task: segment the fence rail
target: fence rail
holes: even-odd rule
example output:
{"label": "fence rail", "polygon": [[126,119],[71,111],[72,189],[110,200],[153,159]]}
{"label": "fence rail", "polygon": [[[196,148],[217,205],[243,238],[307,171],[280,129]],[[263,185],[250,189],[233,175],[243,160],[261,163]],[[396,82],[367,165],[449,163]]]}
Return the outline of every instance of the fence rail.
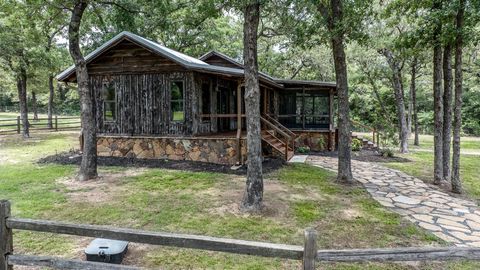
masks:
{"label": "fence rail", "polygon": [[327,250],[318,250],[316,242],[317,232],[312,229],[306,229],[304,237],[304,246],[290,245],[205,236],[160,232],[154,232],[103,226],[74,224],[50,221],[14,218],[10,217],[10,201],[0,200],[0,270],[12,269],[12,265],[39,266],[50,267],[60,269],[140,269],[136,267],[66,259],[54,257],[36,256],[17,254],[13,254],[13,229],[92,237],[98,237],[156,245],[207,250],[267,257],[302,260],[304,270],[314,270],[316,262],[359,262],[374,261],[378,262],[395,261],[469,260],[480,260],[480,248],[458,247],[432,247],[373,249]]}
{"label": "fence rail", "polygon": [[[54,131],[74,129],[80,129],[81,125],[81,121],[79,117],[60,117],[56,115],[51,119],[51,126],[48,118],[29,119],[29,130],[32,131],[49,130]],[[22,119],[19,115],[15,118],[6,118],[0,119],[0,135],[5,134],[21,133],[23,127],[22,123]]]}

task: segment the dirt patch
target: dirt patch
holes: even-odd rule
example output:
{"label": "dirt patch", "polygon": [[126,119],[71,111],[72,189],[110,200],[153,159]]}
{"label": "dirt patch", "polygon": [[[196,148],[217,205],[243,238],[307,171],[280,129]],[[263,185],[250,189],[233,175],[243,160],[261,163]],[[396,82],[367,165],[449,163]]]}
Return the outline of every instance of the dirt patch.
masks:
{"label": "dirt patch", "polygon": [[125,188],[121,185],[118,185],[119,179],[138,175],[143,173],[146,170],[140,169],[129,169],[125,171],[117,173],[100,173],[97,179],[90,181],[79,181],[75,179],[75,177],[62,178],[57,181],[65,186],[70,201],[77,203],[83,202],[94,203],[110,202],[116,194],[122,194]]}
{"label": "dirt patch", "polygon": [[[216,197],[216,206],[209,209],[209,212],[214,214],[221,215],[232,214],[236,216],[248,217],[253,214],[242,212],[240,205],[245,187],[245,177],[237,176],[238,177],[233,177],[223,184],[222,187],[216,187],[203,191],[201,194]],[[264,208],[262,211],[261,215],[265,217],[286,218],[289,213],[289,196],[290,192],[287,186],[275,179],[264,179],[264,197],[268,199],[264,201]]]}
{"label": "dirt patch", "polygon": [[[381,155],[377,150],[373,150],[363,149],[363,150],[356,152],[352,152],[351,159],[366,162],[391,163],[389,162],[412,162],[412,161],[406,158],[393,156],[395,157],[386,157]],[[308,155],[319,156],[338,157],[338,152],[336,151],[328,152],[324,151],[326,152],[313,152]]]}
{"label": "dirt patch", "polygon": [[[161,168],[175,170],[182,170],[196,172],[212,172],[239,175],[246,175],[247,169],[245,165],[235,170],[234,171],[230,165],[223,165],[203,162],[199,162],[180,160],[152,159],[122,158],[123,157],[98,157],[98,165],[103,166],[135,167]],[[81,161],[81,156],[78,152],[70,151],[48,156],[43,158],[38,161],[40,163],[53,163],[65,165],[80,165]],[[276,170],[282,167],[285,163],[283,160],[275,158],[265,158],[263,164],[263,172],[268,173]]]}

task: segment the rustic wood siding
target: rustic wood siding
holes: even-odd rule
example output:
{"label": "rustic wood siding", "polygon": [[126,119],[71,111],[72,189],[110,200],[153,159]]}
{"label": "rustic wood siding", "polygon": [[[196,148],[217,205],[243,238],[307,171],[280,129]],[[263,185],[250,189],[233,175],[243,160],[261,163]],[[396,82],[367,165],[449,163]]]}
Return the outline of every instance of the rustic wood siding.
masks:
{"label": "rustic wood siding", "polygon": [[185,68],[171,60],[153,53],[146,49],[128,40],[124,40],[119,43],[108,50],[87,65],[89,75],[105,74],[106,73],[110,74],[143,73],[157,73],[166,72],[185,71]]}
{"label": "rustic wood siding", "polygon": [[227,67],[234,68],[238,68],[240,67],[236,65],[216,55],[213,55],[204,60],[204,62],[205,62],[212,65]]}
{"label": "rustic wood siding", "polygon": [[[198,119],[198,110],[193,108],[197,103],[194,98],[196,94],[193,72],[173,72],[171,73],[139,74],[97,75],[90,77],[91,87],[95,94],[95,99],[97,110],[97,126],[98,132],[106,134],[147,135],[190,135],[199,128],[192,126],[198,125],[198,121],[193,121],[194,114]],[[184,82],[184,121],[180,122],[171,121],[170,98],[170,90],[171,82],[180,80]],[[114,84],[116,96],[116,119],[112,122],[104,122],[103,97],[102,93],[103,83],[111,80]]]}

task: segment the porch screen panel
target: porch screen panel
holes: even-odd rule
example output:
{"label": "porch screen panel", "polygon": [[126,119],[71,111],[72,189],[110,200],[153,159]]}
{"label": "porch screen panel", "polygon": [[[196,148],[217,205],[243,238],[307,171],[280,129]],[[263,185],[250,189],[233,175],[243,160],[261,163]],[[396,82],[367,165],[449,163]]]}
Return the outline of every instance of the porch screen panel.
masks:
{"label": "porch screen panel", "polygon": [[305,101],[305,109],[304,107],[305,115],[305,128],[329,128],[329,95],[322,93],[306,93],[304,97]]}

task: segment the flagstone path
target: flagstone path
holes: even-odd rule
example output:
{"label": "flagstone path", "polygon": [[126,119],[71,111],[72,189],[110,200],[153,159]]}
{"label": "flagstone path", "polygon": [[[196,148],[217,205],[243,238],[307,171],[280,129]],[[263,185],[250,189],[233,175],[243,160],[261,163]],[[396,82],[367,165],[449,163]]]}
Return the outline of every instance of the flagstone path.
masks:
{"label": "flagstone path", "polygon": [[[384,167],[378,164],[352,160],[352,171],[354,179],[362,183],[374,199],[384,206],[398,213],[412,222],[429,231],[441,239],[459,246],[471,246],[480,247],[480,209],[474,202],[454,197],[431,186],[416,178],[396,170]],[[306,159],[306,163],[333,171],[337,171],[337,158],[318,156],[310,156]]]}

